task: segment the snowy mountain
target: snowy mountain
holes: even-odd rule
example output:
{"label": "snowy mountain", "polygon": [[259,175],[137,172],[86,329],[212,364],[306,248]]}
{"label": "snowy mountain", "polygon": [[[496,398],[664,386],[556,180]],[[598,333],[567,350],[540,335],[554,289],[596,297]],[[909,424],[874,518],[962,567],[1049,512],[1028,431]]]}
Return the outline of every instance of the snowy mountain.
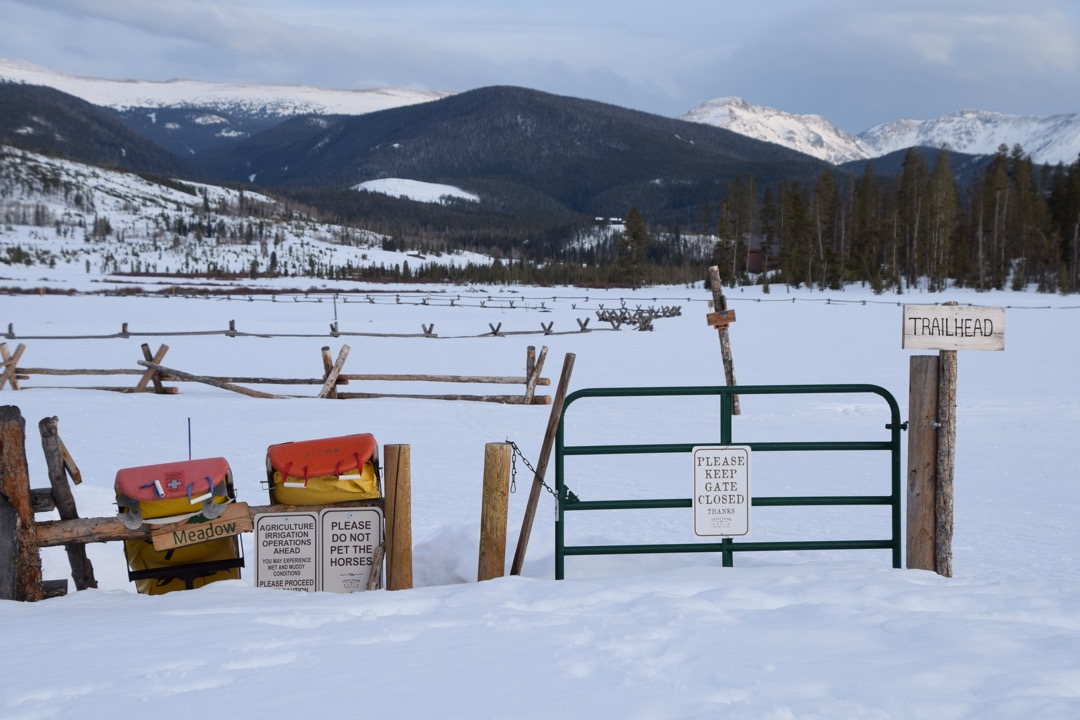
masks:
{"label": "snowy mountain", "polygon": [[860,133],[859,137],[873,157],[914,146],[946,147],[957,151],[972,154],[994,154],[1002,144],[1010,148],[1017,143],[1037,162],[1052,164],[1072,164],[1080,154],[1080,113],[1045,116],[1021,116],[974,110],[962,110],[935,119],[923,121],[903,120],[881,124]]}
{"label": "snowy mountain", "polygon": [[193,107],[215,108],[223,111],[284,117],[306,114],[337,114],[356,115],[438,99],[451,93],[398,88],[348,89],[327,89],[296,85],[211,83],[187,80],[174,80],[159,82],[135,80],[121,81],[65,75],[21,62],[0,59],[0,80],[52,87],[100,106],[122,111],[134,108],[170,108]]}
{"label": "snowy mountain", "polygon": [[737,97],[724,97],[707,101],[685,115],[681,119],[720,127],[757,139],[781,145],[835,164],[840,164],[869,157],[869,151],[858,138],[837,128],[820,115],[794,115],[770,107],[752,105]]}
{"label": "snowy mountain", "polygon": [[1080,153],[1080,113],[1049,116],[1021,116],[973,110],[955,112],[933,120],[901,120],[880,124],[855,136],[840,130],[819,115],[795,115],[764,106],[753,105],[738,97],[726,97],[708,101],[681,117],[685,120],[713,125],[769,142],[777,143],[835,164],[856,160],[878,157],[914,146],[945,147],[957,152],[980,155],[993,154],[1001,144],[1011,147],[1018,143],[1037,163],[1073,163]]}
{"label": "snowy mountain", "polygon": [[302,115],[358,115],[437,100],[451,93],[397,88],[381,88],[352,90],[318,88],[298,85],[209,83],[187,80],[156,82],[136,80],[125,81],[69,76],[20,62],[0,59],[0,81],[50,87],[114,112],[124,123],[147,138],[181,157],[210,154],[257,134],[291,117]]}

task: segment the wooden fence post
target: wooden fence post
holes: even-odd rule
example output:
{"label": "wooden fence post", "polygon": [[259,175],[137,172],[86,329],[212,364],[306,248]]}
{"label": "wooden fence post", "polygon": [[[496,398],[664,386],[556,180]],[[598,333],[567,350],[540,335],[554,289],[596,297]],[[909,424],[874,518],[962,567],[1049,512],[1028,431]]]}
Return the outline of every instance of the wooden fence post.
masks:
{"label": "wooden fence post", "polygon": [[411,511],[411,445],[384,445],[384,507],[386,528],[386,590],[412,589],[413,579]]}
{"label": "wooden fence post", "polygon": [[[76,505],[65,471],[65,461],[61,441],[58,434],[58,420],[55,416],[42,419],[39,423],[39,428],[54,501],[57,509],[62,520],[70,520],[79,518]],[[67,544],[66,549],[76,590],[98,587],[92,565],[86,553],[85,545],[78,543]]]}
{"label": "wooden fence post", "polygon": [[910,359],[909,403],[906,517],[906,568],[936,571],[935,554],[935,534],[938,425],[938,357],[931,355],[912,355]]}
{"label": "wooden fence post", "polygon": [[937,398],[939,423],[937,443],[935,546],[936,568],[939,575],[952,578],[953,495],[956,422],[957,351],[953,350],[940,350],[938,362],[938,387]]}
{"label": "wooden fence post", "polygon": [[[36,601],[43,599],[41,564],[37,542],[34,512],[31,502],[30,485],[25,448],[25,422],[17,406],[1,406],[0,411],[0,494],[3,498],[0,508],[0,528],[6,535],[0,538],[0,567],[14,564],[14,580],[10,598],[15,600]],[[0,574],[11,575],[6,569]]]}
{"label": "wooden fence post", "polygon": [[539,356],[535,356],[535,346],[529,346],[528,351],[526,373],[526,386],[524,398],[525,404],[532,404],[535,393],[535,389],[543,371],[544,366],[548,350],[547,346],[542,346]]}
{"label": "wooden fence post", "polygon": [[505,572],[507,521],[509,497],[509,484],[512,448],[508,442],[486,443],[485,450],[478,572],[478,582],[504,576]]}
{"label": "wooden fence post", "polygon": [[[721,347],[722,360],[726,383],[730,388],[737,385],[735,375],[729,334],[727,326],[720,326],[718,331]],[[710,283],[713,295],[713,302],[714,310],[719,311],[726,309],[722,291],[722,284],[717,266],[711,266],[709,270]],[[739,395],[732,395],[732,411],[733,415],[739,415],[741,411]]]}
{"label": "wooden fence post", "polygon": [[326,375],[323,386],[318,395],[319,398],[326,398],[331,397],[331,390],[336,397],[336,385],[338,377],[349,354],[350,350],[350,346],[346,344],[342,346],[337,359]]}

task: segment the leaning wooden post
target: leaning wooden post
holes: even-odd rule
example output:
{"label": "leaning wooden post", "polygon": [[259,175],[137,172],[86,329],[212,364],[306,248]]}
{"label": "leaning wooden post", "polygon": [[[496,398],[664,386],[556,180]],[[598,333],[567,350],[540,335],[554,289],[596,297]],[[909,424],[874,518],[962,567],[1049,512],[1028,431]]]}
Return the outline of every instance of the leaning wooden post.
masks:
{"label": "leaning wooden post", "polygon": [[530,346],[527,362],[526,375],[526,387],[524,399],[524,404],[532,404],[535,393],[535,389],[541,377],[548,350],[547,346],[543,346],[538,357],[535,356],[535,348]]}
{"label": "leaning wooden post", "polygon": [[938,426],[938,357],[931,355],[912,355],[910,361],[906,516],[906,568],[936,571],[935,554],[936,494]]}
{"label": "leaning wooden post", "polygon": [[[39,423],[39,428],[54,501],[57,509],[62,520],[71,520],[79,517],[75,501],[65,471],[65,463],[57,426],[59,420],[55,416],[42,419]],[[78,543],[67,544],[66,549],[76,589],[81,590],[98,587],[92,565],[86,553],[85,545]]]}
{"label": "leaning wooden post", "polygon": [[[28,601],[40,601],[43,597],[41,563],[37,541],[34,512],[31,503],[30,483],[25,450],[25,422],[17,406],[1,406],[0,411],[0,530],[3,534],[0,539],[0,575],[11,576],[8,566],[15,566],[12,588],[0,587],[0,598]],[[0,585],[7,586],[7,581],[0,581]]]}
{"label": "leaning wooden post", "polygon": [[509,498],[509,485],[512,449],[508,442],[486,443],[485,450],[478,572],[478,582],[504,576],[505,572],[507,521]]}
{"label": "leaning wooden post", "polygon": [[[722,292],[722,283],[717,266],[710,266],[709,271],[709,276],[713,299],[714,314],[722,314],[728,316],[725,322],[722,317],[716,325],[721,346],[721,352],[726,384],[731,388],[737,385],[734,369],[732,353],[727,325],[734,319],[732,311],[727,311],[726,302]],[[741,412],[739,396],[736,394],[732,396],[732,414],[738,416]]]}
{"label": "leaning wooden post", "polygon": [[326,398],[331,397],[331,390],[336,397],[336,386],[338,377],[349,354],[350,350],[350,346],[346,344],[342,346],[337,359],[326,375],[323,386],[318,394],[318,398]]}
{"label": "leaning wooden post", "polygon": [[522,569],[532,527],[544,482],[549,457],[552,452],[576,356],[572,353],[566,353],[564,360],[564,364],[550,414],[526,508],[511,568],[511,575],[520,575]]}
{"label": "leaning wooden post", "polygon": [[386,590],[412,589],[413,579],[411,509],[411,445],[385,445],[383,461],[385,493],[384,504],[386,540]]}
{"label": "leaning wooden post", "polygon": [[936,451],[937,479],[937,489],[935,521],[935,552],[937,573],[945,577],[952,577],[953,497],[953,483],[955,460],[956,414],[957,356],[956,350],[941,350],[938,356],[938,390],[937,395],[939,424]]}
{"label": "leaning wooden post", "polygon": [[13,390],[19,390],[17,368],[17,364],[26,348],[24,344],[20,343],[17,347],[13,355],[9,353],[8,348],[6,343],[0,343],[0,355],[3,361],[3,372],[0,376],[0,390],[6,384],[10,384]]}
{"label": "leaning wooden post", "polygon": [[[165,389],[162,383],[159,371],[150,368],[146,370],[137,384],[135,389],[140,392],[145,390],[149,382],[153,382],[155,393],[161,394],[165,394]],[[161,344],[157,352],[152,355],[148,344],[144,343],[141,346],[141,351],[146,361],[160,365],[169,349],[167,345]]]}
{"label": "leaning wooden post", "polygon": [[[330,349],[328,345],[321,348],[321,355],[323,366],[323,377],[324,383],[329,376],[333,368],[333,361],[330,354]],[[335,383],[328,392],[327,397],[333,399],[337,399],[338,395]]]}

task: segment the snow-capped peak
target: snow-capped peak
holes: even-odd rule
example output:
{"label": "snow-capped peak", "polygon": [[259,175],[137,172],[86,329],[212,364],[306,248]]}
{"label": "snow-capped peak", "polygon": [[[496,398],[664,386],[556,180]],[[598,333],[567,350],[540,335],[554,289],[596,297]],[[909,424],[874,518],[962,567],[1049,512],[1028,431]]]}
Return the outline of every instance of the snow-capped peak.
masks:
{"label": "snow-capped peak", "polygon": [[121,110],[137,107],[180,107],[195,106],[252,112],[267,115],[288,116],[300,114],[340,114],[355,115],[439,99],[451,93],[398,88],[346,89],[328,89],[297,85],[271,84],[230,84],[183,80],[155,81],[129,80],[124,81],[66,75],[25,63],[0,58],[0,80],[52,87],[96,105]]}
{"label": "snow-capped peak", "polygon": [[761,140],[785,146],[831,163],[838,164],[867,157],[867,152],[858,138],[837,128],[820,115],[799,115],[787,113],[770,107],[753,105],[738,97],[723,97],[707,101],[680,118],[684,120],[713,125]]}
{"label": "snow-capped peak", "polygon": [[738,97],[723,97],[707,101],[682,117],[686,120],[718,126],[757,139],[782,145],[835,164],[880,156],[915,146],[942,147],[969,154],[993,154],[1003,144],[1009,147],[1018,144],[1037,163],[1073,163],[1080,154],[1080,114],[1065,114],[1049,116],[1022,116],[975,110],[962,110],[931,120],[899,120],[878,125],[856,135],[841,131],[820,115],[795,115],[764,106],[753,105]]}
{"label": "snow-capped peak", "polygon": [[1080,151],[1080,114],[1067,114],[1048,116],[1023,116],[968,109],[954,112],[932,120],[901,120],[877,125],[861,133],[860,137],[874,157],[912,146],[945,147],[956,151],[973,154],[994,154],[1002,144],[1010,148],[1017,144],[1036,162],[1054,164],[1060,162],[1068,164],[1076,160]]}

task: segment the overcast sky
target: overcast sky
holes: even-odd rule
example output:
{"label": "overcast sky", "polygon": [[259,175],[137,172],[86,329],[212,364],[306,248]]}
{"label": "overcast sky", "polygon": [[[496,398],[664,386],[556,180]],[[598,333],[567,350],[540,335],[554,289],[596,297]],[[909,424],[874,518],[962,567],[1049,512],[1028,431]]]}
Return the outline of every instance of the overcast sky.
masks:
{"label": "overcast sky", "polygon": [[301,0],[0,0],[0,57],[27,62],[63,73],[114,79],[236,81],[294,83],[337,88],[400,86],[458,92],[493,84],[515,85],[607,102],[669,116],[680,116],[707,99],[732,95],[789,112],[821,114],[845,131],[858,132],[880,122],[905,118],[926,119],[967,108],[1033,115],[1080,112],[1080,2],[1073,0],[675,0],[643,3],[602,0],[549,0],[519,3],[512,0]]}

